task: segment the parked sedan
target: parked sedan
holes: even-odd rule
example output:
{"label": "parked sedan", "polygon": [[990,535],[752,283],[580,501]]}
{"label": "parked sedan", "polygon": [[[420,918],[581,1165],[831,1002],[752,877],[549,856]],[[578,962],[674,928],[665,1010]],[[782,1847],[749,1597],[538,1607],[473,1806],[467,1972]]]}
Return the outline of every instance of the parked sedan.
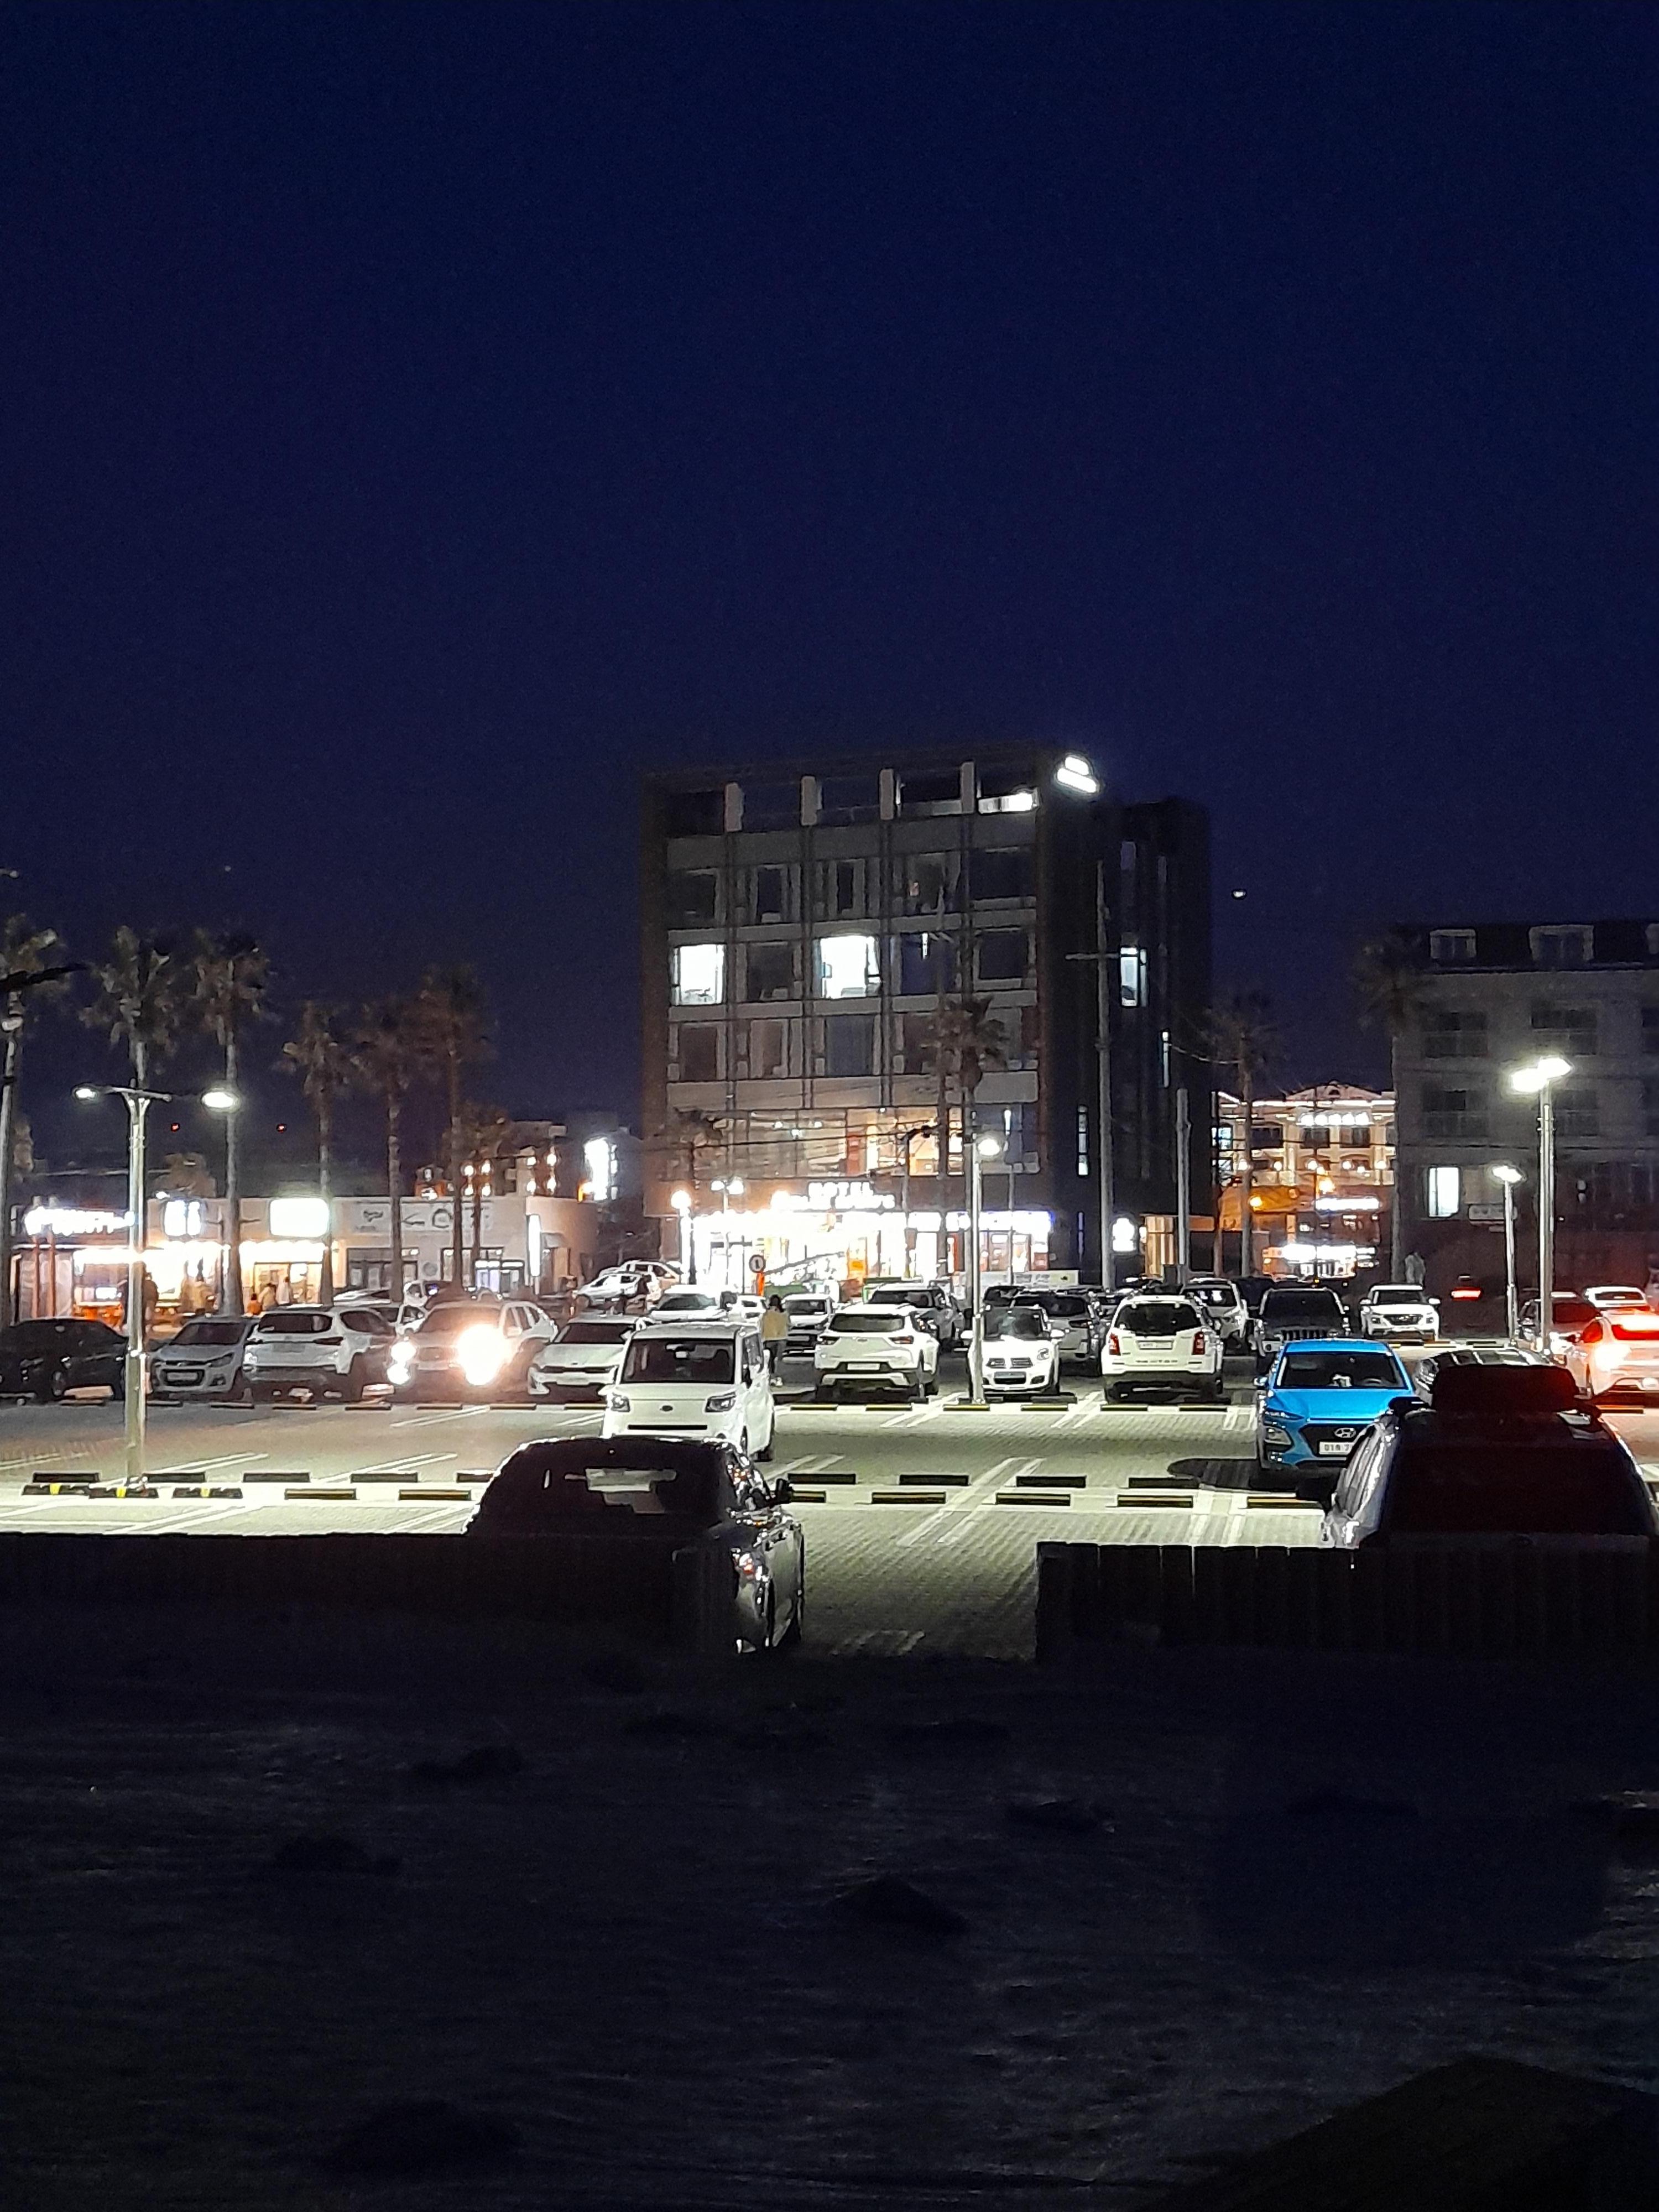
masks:
{"label": "parked sedan", "polygon": [[155,1400],[245,1401],[249,1395],[243,1374],[244,1351],[255,1324],[253,1317],[232,1315],[203,1316],[186,1321],[172,1338],[158,1346],[150,1359],[150,1395]]}
{"label": "parked sedan", "polygon": [[785,1350],[791,1353],[810,1353],[836,1309],[836,1300],[830,1293],[794,1292],[784,1294],[782,1302],[788,1328]]}
{"label": "parked sedan", "polygon": [[69,1318],[17,1322],[0,1333],[0,1396],[32,1395],[46,1402],[61,1401],[71,1389],[104,1384],[118,1397],[124,1396],[126,1337],[100,1322]]}
{"label": "parked sedan", "polygon": [[748,1648],[769,1650],[798,1641],[804,1626],[806,1592],[805,1536],[800,1523],[786,1508],[793,1494],[787,1479],[765,1480],[748,1456],[732,1444],[643,1437],[531,1443],[509,1455],[483,1493],[465,1533],[473,1536],[550,1540],[599,1533],[679,1550],[702,1540],[726,1539],[732,1556],[733,1638]]}
{"label": "parked sedan", "polygon": [[1109,1401],[1151,1391],[1167,1395],[1200,1395],[1218,1401],[1224,1394],[1222,1339],[1197,1306],[1183,1296],[1137,1293],[1123,1300],[1113,1317],[1100,1364]]}
{"label": "parked sedan", "polygon": [[531,1356],[526,1379],[529,1395],[534,1400],[583,1398],[599,1403],[638,1322],[633,1318],[581,1316],[560,1325],[552,1339],[539,1345]]}
{"label": "parked sedan", "polygon": [[[1095,1373],[1105,1337],[1098,1301],[1079,1289],[1017,1289],[1011,1303],[1016,1308],[1032,1308],[1044,1315],[1056,1345],[1060,1367],[1069,1364]],[[988,1297],[988,1320],[991,1304]]]}
{"label": "parked sedan", "polygon": [[1345,1462],[1376,1419],[1394,1400],[1412,1395],[1413,1384],[1396,1353],[1385,1346],[1361,1341],[1335,1340],[1294,1345],[1279,1354],[1258,1402],[1257,1463],[1263,1469],[1292,1470],[1319,1464]]}
{"label": "parked sedan", "polygon": [[[1558,1356],[1564,1356],[1580,1332],[1595,1318],[1599,1310],[1577,1291],[1555,1291],[1553,1297],[1552,1323],[1547,1349]],[[1522,1306],[1519,1317],[1520,1334],[1527,1340],[1536,1341],[1540,1312],[1540,1300],[1534,1296]]]}

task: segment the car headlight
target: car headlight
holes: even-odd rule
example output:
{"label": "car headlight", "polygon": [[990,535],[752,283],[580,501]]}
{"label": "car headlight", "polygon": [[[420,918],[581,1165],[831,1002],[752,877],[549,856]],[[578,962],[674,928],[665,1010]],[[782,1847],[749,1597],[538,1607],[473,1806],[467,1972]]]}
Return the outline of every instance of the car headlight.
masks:
{"label": "car headlight", "polygon": [[[412,1370],[412,1352],[406,1347],[400,1346],[391,1352],[388,1362],[388,1379],[395,1384],[405,1382]],[[250,1362],[253,1357],[249,1354]]]}
{"label": "car headlight", "polygon": [[609,1411],[625,1412],[630,1410],[630,1402],[626,1394],[611,1389],[605,1393],[605,1402]]}
{"label": "car headlight", "polygon": [[1289,1445],[1293,1440],[1291,1431],[1280,1420],[1273,1418],[1266,1418],[1262,1425],[1263,1440],[1269,1443],[1279,1445]]}
{"label": "car headlight", "polygon": [[705,1402],[705,1412],[708,1413],[720,1413],[732,1410],[736,1403],[736,1394],[732,1391],[708,1397]]}
{"label": "car headlight", "polygon": [[506,1343],[498,1331],[484,1326],[462,1331],[457,1344],[457,1355],[465,1380],[476,1385],[487,1384],[499,1374],[507,1358]]}

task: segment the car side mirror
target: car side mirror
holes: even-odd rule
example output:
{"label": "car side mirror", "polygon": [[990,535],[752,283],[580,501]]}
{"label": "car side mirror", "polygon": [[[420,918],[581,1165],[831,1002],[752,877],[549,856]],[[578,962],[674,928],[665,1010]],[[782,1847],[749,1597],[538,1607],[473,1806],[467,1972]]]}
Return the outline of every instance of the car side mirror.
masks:
{"label": "car side mirror", "polygon": [[793,1486],[787,1476],[781,1476],[774,1479],[771,1487],[775,1500],[781,1504],[787,1504],[792,1502],[794,1497]]}

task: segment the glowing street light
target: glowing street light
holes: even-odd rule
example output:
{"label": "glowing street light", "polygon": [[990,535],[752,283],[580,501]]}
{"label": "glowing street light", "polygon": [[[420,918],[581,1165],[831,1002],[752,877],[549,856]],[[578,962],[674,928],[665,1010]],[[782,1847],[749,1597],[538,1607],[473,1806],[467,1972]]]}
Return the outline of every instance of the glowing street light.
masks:
{"label": "glowing street light", "polygon": [[1570,1062],[1552,1054],[1510,1073],[1510,1087],[1522,1094],[1536,1094],[1539,1101],[1539,1169],[1538,1188],[1539,1292],[1538,1347],[1549,1352],[1553,1327],[1555,1179],[1553,1085],[1573,1073]]}
{"label": "glowing street light", "polygon": [[[128,1206],[130,1220],[125,1324],[127,1345],[123,1376],[125,1407],[125,1465],[126,1483],[136,1487],[143,1483],[145,1473],[146,1406],[143,1291],[146,1218],[145,1123],[151,1103],[170,1101],[174,1095],[136,1085],[82,1085],[75,1087],[74,1096],[83,1102],[112,1096],[124,1099],[129,1119]],[[202,1103],[216,1110],[233,1111],[238,1102],[232,1093],[219,1089],[203,1094]]]}
{"label": "glowing street light", "polygon": [[722,1269],[726,1290],[742,1286],[733,1285],[731,1279],[730,1255],[730,1200],[733,1196],[741,1197],[745,1190],[745,1183],[740,1176],[713,1179],[710,1188],[720,1195],[722,1219]]}

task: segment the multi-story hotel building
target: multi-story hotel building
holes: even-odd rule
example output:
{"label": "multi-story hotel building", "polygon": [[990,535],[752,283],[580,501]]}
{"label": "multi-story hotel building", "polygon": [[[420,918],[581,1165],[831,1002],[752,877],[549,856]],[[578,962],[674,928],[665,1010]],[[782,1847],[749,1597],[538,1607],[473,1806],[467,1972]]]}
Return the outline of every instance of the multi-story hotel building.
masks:
{"label": "multi-story hotel building", "polygon": [[655,774],[645,786],[642,854],[643,1113],[647,1208],[663,1220],[665,1252],[677,1251],[676,1195],[699,1269],[736,1278],[763,1263],[769,1276],[960,1272],[965,1199],[957,1093],[951,1086],[948,1158],[940,1163],[938,1016],[965,998],[986,1002],[994,1043],[972,1102],[975,1127],[1000,1142],[984,1172],[984,1264],[993,1271],[1100,1273],[1101,1156],[1097,1009],[1103,959],[1109,1015],[1113,1194],[1120,1251],[1160,1264],[1172,1255],[1177,1090],[1188,1086],[1194,1193],[1211,1188],[1212,1085],[1201,1056],[1210,981],[1207,817],[1187,801],[1123,806],[1078,757],[1035,746],[981,747]]}
{"label": "multi-story hotel building", "polygon": [[1394,1189],[1395,1105],[1393,1095],[1336,1081],[1254,1101],[1248,1127],[1241,1101],[1224,1092],[1218,1097],[1216,1135],[1221,1221],[1232,1259],[1244,1188],[1243,1160],[1249,1146],[1254,1265],[1262,1272],[1348,1278],[1389,1265]]}
{"label": "multi-story hotel building", "polygon": [[1511,1087],[1510,1073],[1544,1056],[1565,1060],[1571,1072],[1554,1086],[1557,1178],[1556,1284],[1615,1281],[1644,1284],[1659,1258],[1659,921],[1616,921],[1413,926],[1396,933],[1411,965],[1413,1006],[1398,1041],[1400,1186],[1404,1249],[1424,1261],[1430,1288],[1443,1291],[1462,1275],[1502,1285],[1501,1186],[1490,1171],[1499,1162],[1522,1170],[1520,1279],[1534,1283],[1538,1100]]}

